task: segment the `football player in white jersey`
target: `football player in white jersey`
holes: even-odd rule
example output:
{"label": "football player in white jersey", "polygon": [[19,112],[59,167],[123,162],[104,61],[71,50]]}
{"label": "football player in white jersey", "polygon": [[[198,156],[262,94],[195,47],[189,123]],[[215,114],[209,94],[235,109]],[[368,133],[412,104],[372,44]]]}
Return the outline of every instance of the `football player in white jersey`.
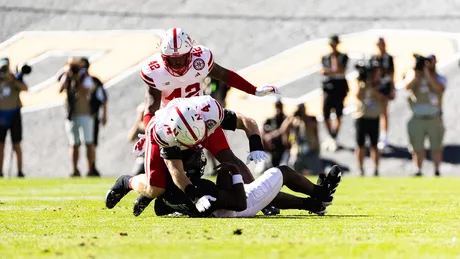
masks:
{"label": "football player in white jersey", "polygon": [[[203,46],[193,46],[193,42],[188,34],[178,27],[167,30],[160,44],[160,53],[156,54],[142,69],[140,74],[142,79],[147,85],[145,95],[144,126],[146,126],[159,108],[166,105],[169,101],[175,98],[187,98],[203,94],[202,86],[203,80],[206,76],[222,81],[231,86],[252,95],[261,96],[278,93],[278,89],[273,86],[264,86],[256,87],[234,72],[224,68],[215,63],[211,51]],[[111,190],[117,189],[119,185],[127,186],[148,197],[154,198],[163,193],[166,185],[166,178],[168,174],[163,160],[160,156],[160,149],[156,143],[152,143],[145,158],[146,175],[143,179],[139,177],[128,180],[123,180],[123,184],[115,184]],[[236,157],[230,149],[222,129],[218,128],[209,142],[216,146],[208,147],[214,157],[220,162],[229,162],[237,165],[242,173],[245,182],[250,182],[254,179],[246,165]],[[109,191],[108,195],[116,198],[124,196],[123,192],[113,192]],[[174,174],[178,172],[170,172]]]}

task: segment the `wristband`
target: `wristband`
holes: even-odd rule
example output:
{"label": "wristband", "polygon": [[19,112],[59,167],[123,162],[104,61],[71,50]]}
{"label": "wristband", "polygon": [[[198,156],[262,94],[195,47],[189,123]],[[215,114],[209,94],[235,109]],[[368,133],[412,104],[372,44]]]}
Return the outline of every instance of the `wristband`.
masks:
{"label": "wristband", "polygon": [[263,151],[264,149],[261,138],[259,135],[255,134],[249,137],[249,142],[250,152],[255,151]]}
{"label": "wristband", "polygon": [[234,185],[238,184],[243,183],[243,179],[241,175],[242,174],[234,174],[236,175],[232,175],[232,179],[233,185]]}
{"label": "wristband", "polygon": [[144,129],[147,129],[147,126],[149,122],[154,115],[152,113],[148,113],[144,115],[143,119]]}

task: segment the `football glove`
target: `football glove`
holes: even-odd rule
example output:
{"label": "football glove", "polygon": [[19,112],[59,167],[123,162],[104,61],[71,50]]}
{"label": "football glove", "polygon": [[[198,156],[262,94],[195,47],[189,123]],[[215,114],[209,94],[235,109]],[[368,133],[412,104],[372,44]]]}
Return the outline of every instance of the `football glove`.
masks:
{"label": "football glove", "polygon": [[279,91],[277,87],[275,86],[271,86],[266,85],[258,87],[256,89],[255,95],[258,96],[263,96],[271,94],[279,94]]}
{"label": "football glove", "polygon": [[137,156],[143,156],[145,152],[145,143],[146,139],[144,134],[138,134],[139,139],[135,144],[133,148],[132,153]]}
{"label": "football glove", "polygon": [[205,195],[198,199],[195,203],[196,208],[200,213],[204,212],[210,208],[211,206],[211,201],[216,201],[216,198],[212,196],[208,195]]}
{"label": "football glove", "polygon": [[253,151],[251,152],[250,152],[247,158],[247,160],[246,164],[248,164],[252,161],[257,164],[257,163],[262,162],[268,158],[268,155],[263,151]]}

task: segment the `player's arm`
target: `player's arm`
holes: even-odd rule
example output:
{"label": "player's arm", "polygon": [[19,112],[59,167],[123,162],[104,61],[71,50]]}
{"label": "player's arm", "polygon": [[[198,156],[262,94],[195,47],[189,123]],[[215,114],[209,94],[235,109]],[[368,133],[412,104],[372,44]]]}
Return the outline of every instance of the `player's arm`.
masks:
{"label": "player's arm", "polygon": [[222,67],[216,63],[213,63],[213,66],[209,74],[211,78],[219,80],[226,83],[226,84],[249,94],[258,96],[262,96],[273,93],[275,94],[279,93],[278,89],[273,86],[265,86],[257,87],[253,85],[235,72]]}
{"label": "player's arm", "polygon": [[239,129],[244,130],[247,136],[249,141],[250,153],[247,159],[247,165],[250,161],[254,161],[256,163],[261,162],[268,158],[264,151],[264,149],[260,135],[260,132],[257,123],[253,119],[243,115],[240,113],[236,113],[228,109],[224,109],[224,117],[221,124],[222,129],[235,131],[235,129]]}
{"label": "player's arm", "polygon": [[162,148],[160,156],[164,159],[167,168],[175,185],[187,195],[190,200],[194,203],[196,207],[199,212],[203,212],[207,210],[211,207],[211,201],[216,201],[215,197],[210,196],[205,194],[203,190],[194,185],[186,175],[184,170],[183,165],[180,148],[176,147],[169,147],[165,148]]}
{"label": "player's arm", "polygon": [[216,183],[218,187],[218,191],[216,203],[216,207],[219,209],[224,209],[237,211],[241,211],[245,210],[247,206],[246,195],[242,178],[237,166],[229,163],[222,163],[215,169],[218,171],[217,176]]}
{"label": "player's arm", "polygon": [[160,108],[161,100],[161,91],[160,91],[149,86],[146,86],[145,97],[144,115],[143,119],[144,123],[144,128],[147,128],[147,125],[150,120],[154,115],[156,111]]}
{"label": "player's arm", "polygon": [[184,193],[188,185],[193,185],[192,183],[186,175],[185,170],[184,172],[183,164],[181,159],[164,159],[165,163],[171,175],[173,181],[176,186],[180,188]]}

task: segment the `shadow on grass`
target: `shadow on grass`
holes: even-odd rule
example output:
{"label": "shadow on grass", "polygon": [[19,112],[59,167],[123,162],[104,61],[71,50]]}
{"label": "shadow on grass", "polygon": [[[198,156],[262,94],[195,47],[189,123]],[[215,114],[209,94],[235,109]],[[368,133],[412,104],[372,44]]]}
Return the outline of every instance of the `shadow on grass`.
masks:
{"label": "shadow on grass", "polygon": [[361,218],[374,217],[371,215],[362,215],[358,214],[354,215],[348,214],[350,215],[328,215],[320,216],[313,214],[309,214],[311,215],[286,215],[268,216],[258,215],[253,218],[262,219],[301,219],[310,218],[308,219],[317,218],[319,219],[324,218]]}

